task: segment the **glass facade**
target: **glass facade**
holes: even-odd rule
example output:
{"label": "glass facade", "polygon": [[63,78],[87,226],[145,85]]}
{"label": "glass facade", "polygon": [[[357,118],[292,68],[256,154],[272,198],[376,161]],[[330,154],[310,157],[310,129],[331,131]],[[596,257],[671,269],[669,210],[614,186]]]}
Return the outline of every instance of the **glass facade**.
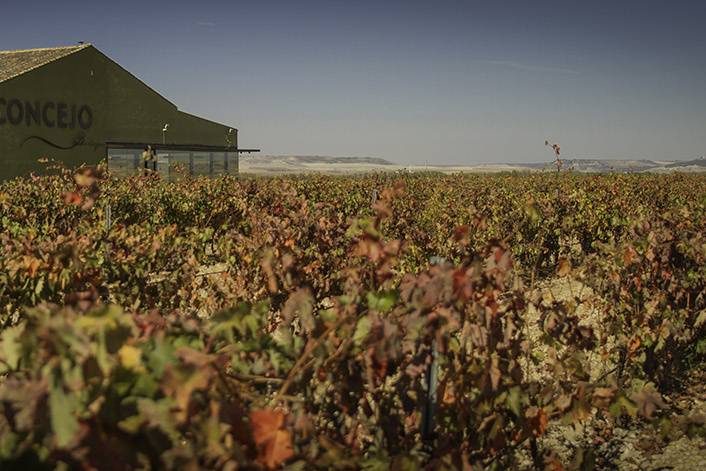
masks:
{"label": "glass facade", "polygon": [[[237,150],[229,150],[225,148],[214,148],[204,149],[204,146],[194,146],[190,148],[186,146],[155,146],[156,164],[149,163],[150,169],[154,169],[165,179],[174,180],[187,175],[201,176],[238,175],[239,154]],[[108,144],[107,149],[108,168],[113,175],[120,176],[126,176],[138,174],[144,170],[145,166],[142,155],[144,150],[144,146],[112,145]]]}

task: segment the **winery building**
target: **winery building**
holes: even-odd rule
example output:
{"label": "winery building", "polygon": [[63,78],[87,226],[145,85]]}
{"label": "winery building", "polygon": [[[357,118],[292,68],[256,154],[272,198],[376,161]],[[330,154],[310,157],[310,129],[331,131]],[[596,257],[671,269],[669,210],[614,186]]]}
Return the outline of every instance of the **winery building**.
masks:
{"label": "winery building", "polygon": [[178,167],[195,174],[237,173],[239,154],[256,150],[238,149],[238,132],[235,127],[216,123],[178,110],[176,106],[90,44],[82,44],[77,46],[0,52],[0,180],[43,170],[45,166],[39,159],[53,159],[71,167],[85,163],[94,164],[107,158],[109,168],[116,174],[136,173],[143,167],[142,154],[147,145],[156,150],[156,161],[160,172],[169,176]]}

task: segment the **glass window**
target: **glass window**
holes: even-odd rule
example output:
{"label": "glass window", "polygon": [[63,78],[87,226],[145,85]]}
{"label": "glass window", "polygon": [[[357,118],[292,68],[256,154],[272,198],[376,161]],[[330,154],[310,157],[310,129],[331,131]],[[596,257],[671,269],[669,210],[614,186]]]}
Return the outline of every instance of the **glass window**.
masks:
{"label": "glass window", "polygon": [[206,152],[193,152],[193,174],[199,176],[206,176],[210,175],[210,153]]}
{"label": "glass window", "polygon": [[[237,175],[238,171],[239,156],[238,152],[202,150],[192,150],[187,146],[175,146],[171,149],[169,145],[161,147],[156,145],[156,169],[164,179],[175,180],[190,174],[196,176],[208,176],[213,177],[226,174]],[[144,146],[137,144],[132,145],[116,143],[108,146],[107,152],[109,169],[115,176],[127,176],[141,173],[144,169],[143,154]]]}
{"label": "glass window", "polygon": [[140,163],[141,150],[140,153],[133,149],[108,149],[108,166],[110,171],[117,176],[128,176],[133,174],[137,171],[137,167]]}

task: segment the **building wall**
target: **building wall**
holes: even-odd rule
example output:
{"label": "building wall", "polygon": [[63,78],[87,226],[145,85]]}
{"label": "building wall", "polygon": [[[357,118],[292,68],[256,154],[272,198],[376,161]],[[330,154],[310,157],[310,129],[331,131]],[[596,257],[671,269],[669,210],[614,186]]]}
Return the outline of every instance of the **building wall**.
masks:
{"label": "building wall", "polygon": [[[98,162],[105,157],[105,142],[113,141],[162,143],[162,127],[168,122],[169,129],[165,136],[167,143],[182,144],[228,145],[227,135],[229,127],[181,112],[171,103],[93,47],[89,47],[0,84],[0,180],[42,170],[45,166],[36,161],[40,158],[49,158],[61,161],[70,166]],[[237,147],[237,131],[229,138],[232,145]]]}

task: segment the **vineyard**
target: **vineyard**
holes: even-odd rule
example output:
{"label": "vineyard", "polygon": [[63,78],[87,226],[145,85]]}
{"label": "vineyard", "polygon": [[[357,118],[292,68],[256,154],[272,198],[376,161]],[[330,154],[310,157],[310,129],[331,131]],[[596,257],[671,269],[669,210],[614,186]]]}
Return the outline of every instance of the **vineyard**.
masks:
{"label": "vineyard", "polygon": [[[369,469],[616,469],[615,434],[617,429],[638,429],[650,434],[654,446],[706,438],[706,410],[680,408],[674,398],[687,393],[706,359],[706,175],[578,175],[570,173],[500,175],[381,174],[345,177],[317,176],[258,179],[229,177],[166,182],[153,175],[116,179],[93,167],[14,180],[0,184],[0,469]],[[570,430],[578,437],[567,445],[555,439]]]}

